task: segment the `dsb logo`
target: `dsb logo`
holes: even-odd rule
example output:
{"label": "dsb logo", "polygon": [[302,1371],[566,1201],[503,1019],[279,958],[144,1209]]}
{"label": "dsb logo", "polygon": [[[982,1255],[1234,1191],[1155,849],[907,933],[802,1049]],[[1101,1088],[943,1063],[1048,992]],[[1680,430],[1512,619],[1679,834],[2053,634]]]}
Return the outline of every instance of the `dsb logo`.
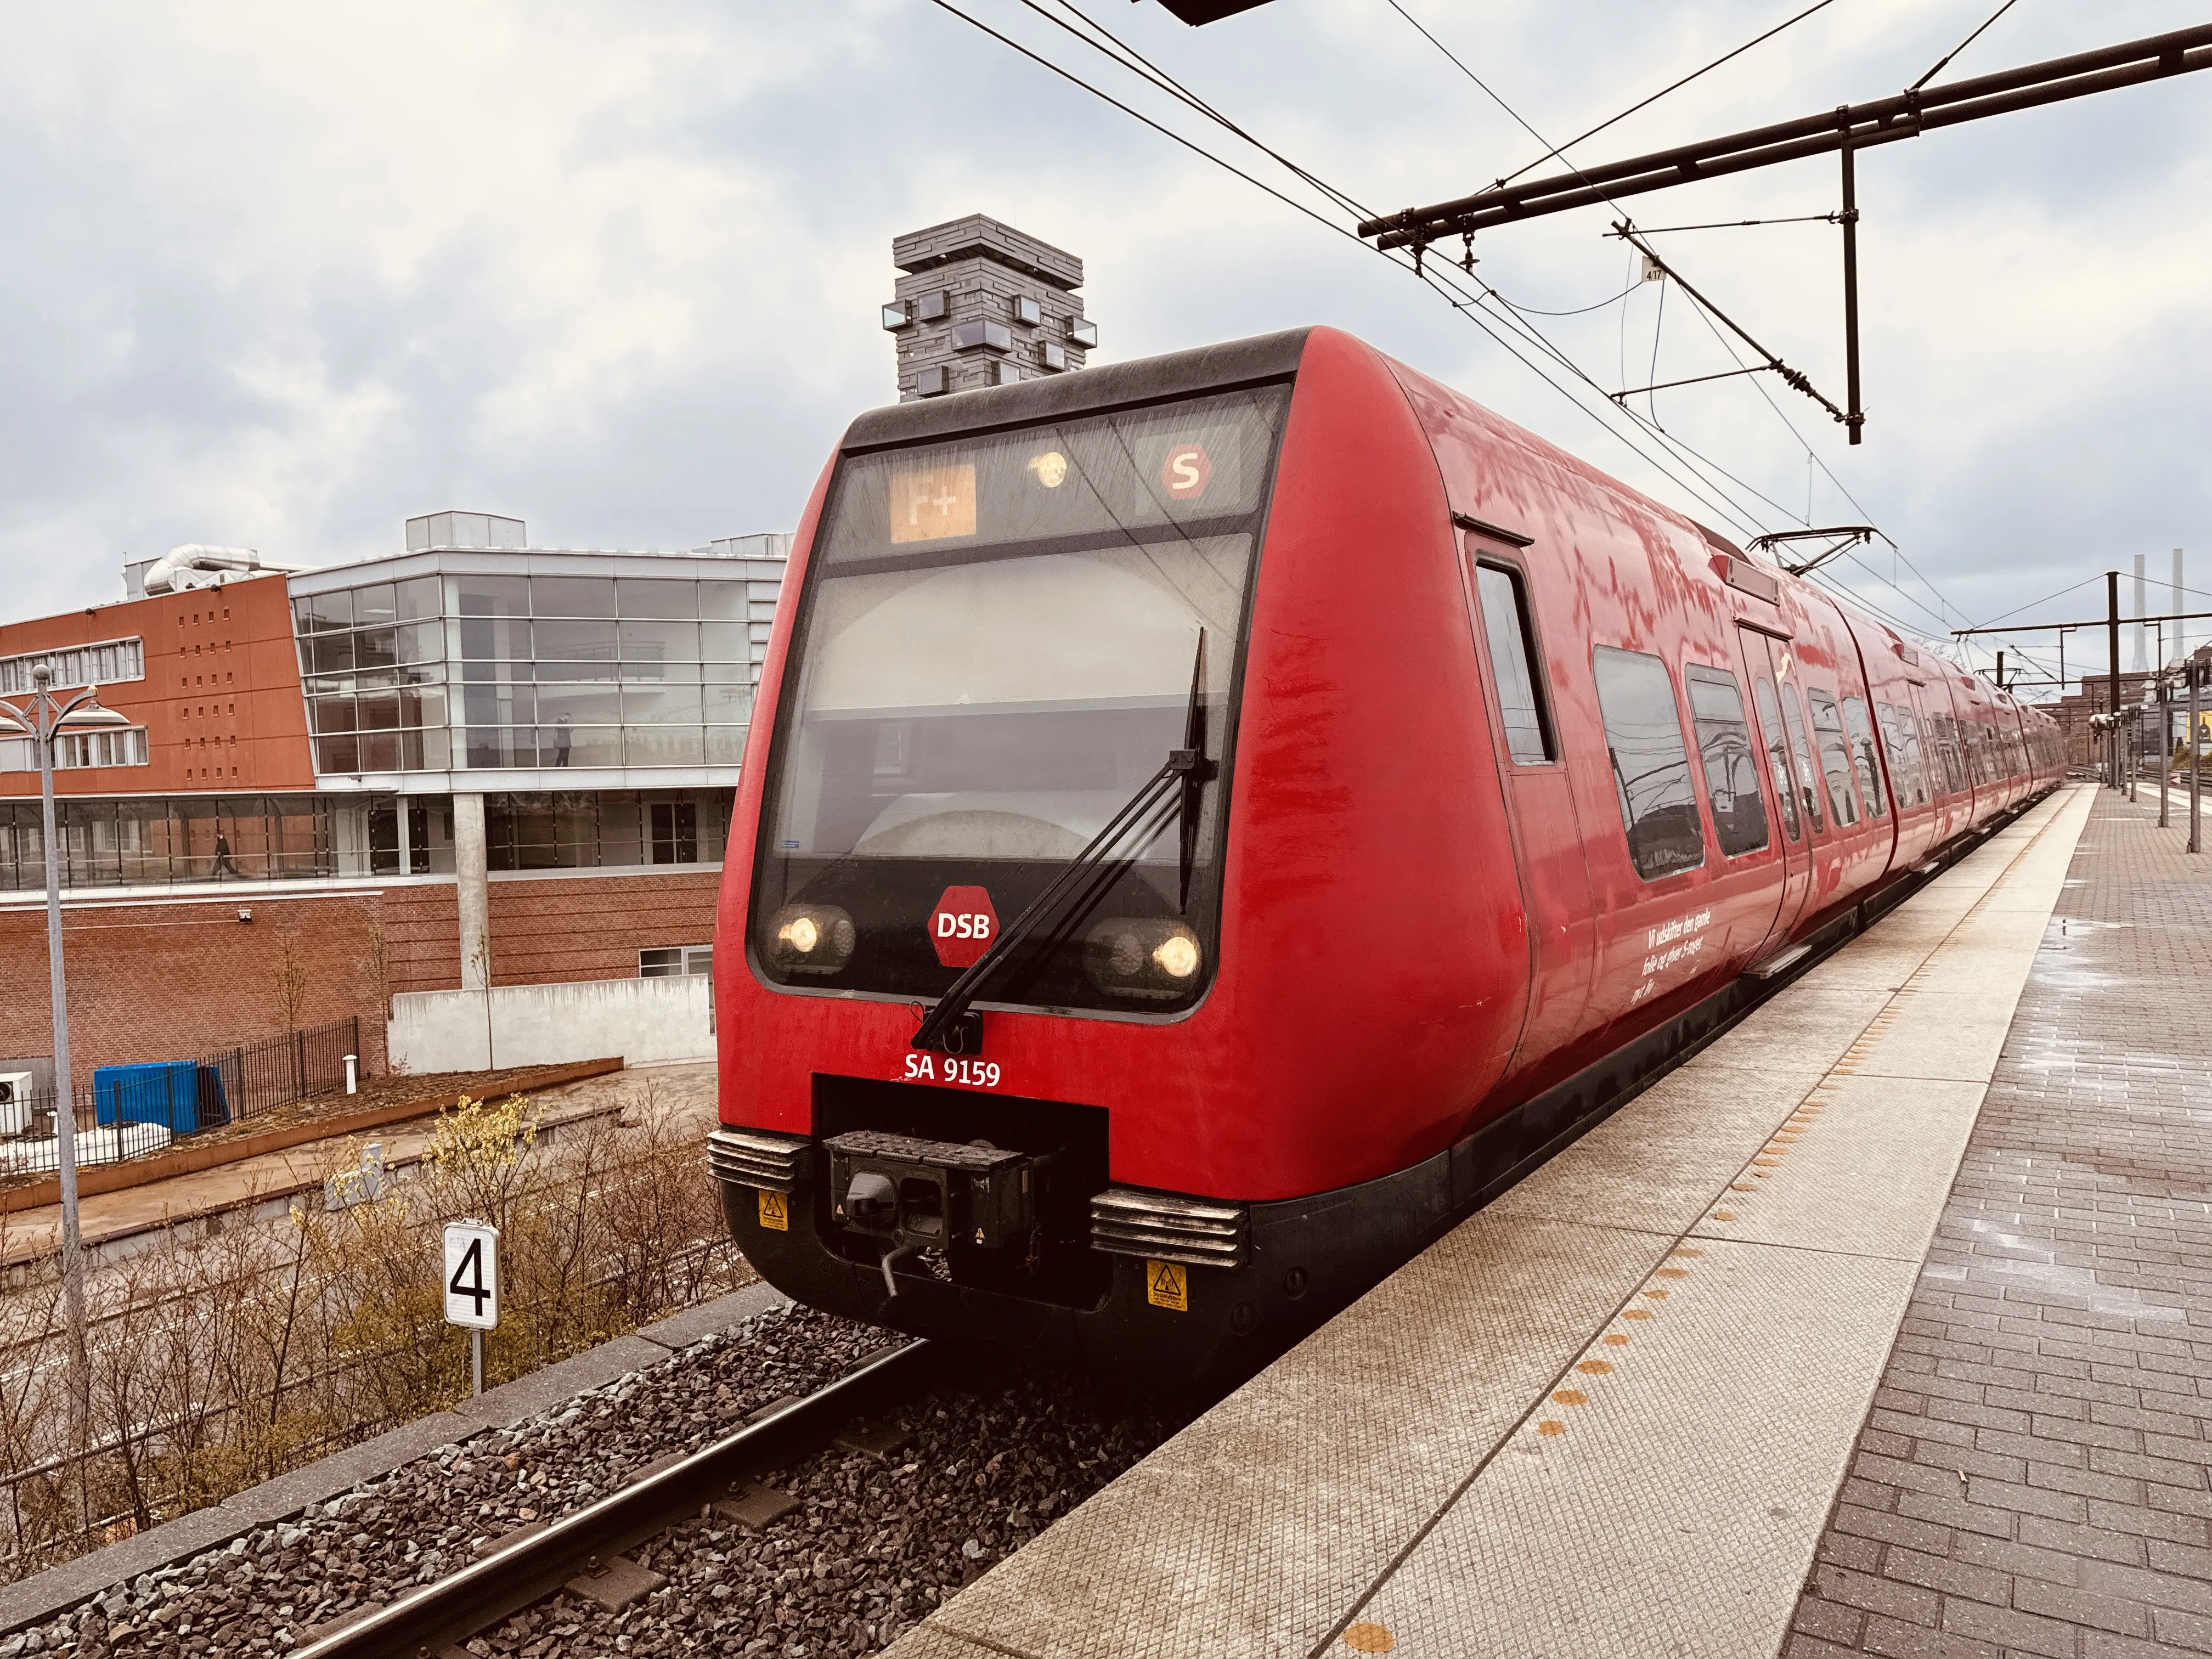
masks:
{"label": "dsb logo", "polygon": [[929,917],[927,927],[932,945],[940,963],[946,967],[965,968],[981,957],[998,932],[998,919],[988,891],[980,886],[954,886],[946,888]]}

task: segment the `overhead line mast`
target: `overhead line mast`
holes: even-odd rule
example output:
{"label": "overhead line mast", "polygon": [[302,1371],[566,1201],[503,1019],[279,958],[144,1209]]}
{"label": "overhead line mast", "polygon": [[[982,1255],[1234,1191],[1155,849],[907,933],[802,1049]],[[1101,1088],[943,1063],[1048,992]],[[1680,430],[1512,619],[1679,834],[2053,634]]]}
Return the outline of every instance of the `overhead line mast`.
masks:
{"label": "overhead line mast", "polygon": [[1847,409],[1837,413],[1854,445],[1861,441],[1864,415],[1859,397],[1855,155],[1861,149],[1920,136],[1924,131],[2212,68],[2212,25],[2197,27],[1936,87],[1917,87],[1898,95],[1640,155],[1517,183],[1501,182],[1483,191],[1362,222],[1357,232],[1383,251],[1410,247],[1419,253],[1439,240],[1589,205],[1832,152],[1841,155],[1847,373]]}

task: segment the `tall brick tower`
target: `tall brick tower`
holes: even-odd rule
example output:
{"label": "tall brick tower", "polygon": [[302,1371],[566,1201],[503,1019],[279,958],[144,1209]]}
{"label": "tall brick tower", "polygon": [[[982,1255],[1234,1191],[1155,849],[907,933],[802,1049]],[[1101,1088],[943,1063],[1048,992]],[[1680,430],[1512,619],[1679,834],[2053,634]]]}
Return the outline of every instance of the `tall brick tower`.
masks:
{"label": "tall brick tower", "polygon": [[972,216],[894,238],[895,301],[883,309],[883,326],[896,337],[899,395],[902,402],[1079,369],[1097,342],[1096,326],[1085,319],[1077,290],[1084,282],[1081,259],[982,215]]}

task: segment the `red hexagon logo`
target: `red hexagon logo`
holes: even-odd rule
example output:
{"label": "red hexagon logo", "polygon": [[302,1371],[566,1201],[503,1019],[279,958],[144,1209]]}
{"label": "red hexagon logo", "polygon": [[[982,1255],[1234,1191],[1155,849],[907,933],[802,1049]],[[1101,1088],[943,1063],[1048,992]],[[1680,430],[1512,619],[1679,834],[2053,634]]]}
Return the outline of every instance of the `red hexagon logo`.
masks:
{"label": "red hexagon logo", "polygon": [[1195,442],[1176,445],[1168,451],[1159,473],[1161,484],[1170,497],[1184,501],[1201,497],[1210,480],[1212,470],[1211,459],[1202,446]]}
{"label": "red hexagon logo", "polygon": [[963,969],[978,960],[998,934],[999,921],[988,892],[981,886],[948,886],[938,902],[927,923],[931,942],[942,965]]}

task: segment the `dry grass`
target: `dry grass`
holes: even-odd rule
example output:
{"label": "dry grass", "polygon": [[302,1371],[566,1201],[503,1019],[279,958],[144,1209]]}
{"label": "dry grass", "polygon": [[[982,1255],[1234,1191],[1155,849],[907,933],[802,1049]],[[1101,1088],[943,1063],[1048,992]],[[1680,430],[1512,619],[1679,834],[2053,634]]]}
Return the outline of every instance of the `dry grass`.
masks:
{"label": "dry grass", "polygon": [[[0,1577],[13,1577],[223,1498],[363,1437],[455,1403],[471,1387],[467,1334],[442,1323],[441,1235],[444,1222],[468,1216],[499,1226],[503,1323],[485,1339],[486,1386],[514,1378],[714,1294],[750,1275],[727,1240],[696,1121],[668,1109],[649,1086],[641,1104],[539,1138],[537,1110],[521,1095],[440,1113],[422,1164],[380,1199],[331,1214],[303,1200],[283,1222],[166,1244],[101,1271],[90,1336],[92,1419],[88,1448],[66,1445],[67,1392],[58,1282],[47,1276],[0,1300]],[[358,1165],[356,1147],[332,1166]]]}

